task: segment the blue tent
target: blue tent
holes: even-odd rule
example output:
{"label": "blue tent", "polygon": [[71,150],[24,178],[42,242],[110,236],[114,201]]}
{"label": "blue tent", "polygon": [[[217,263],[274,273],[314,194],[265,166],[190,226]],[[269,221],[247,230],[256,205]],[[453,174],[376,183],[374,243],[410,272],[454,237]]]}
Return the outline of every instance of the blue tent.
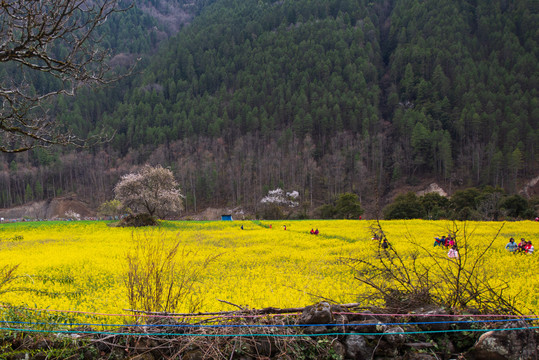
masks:
{"label": "blue tent", "polygon": [[221,220],[224,221],[232,221],[233,219],[232,220],[232,215],[221,215]]}

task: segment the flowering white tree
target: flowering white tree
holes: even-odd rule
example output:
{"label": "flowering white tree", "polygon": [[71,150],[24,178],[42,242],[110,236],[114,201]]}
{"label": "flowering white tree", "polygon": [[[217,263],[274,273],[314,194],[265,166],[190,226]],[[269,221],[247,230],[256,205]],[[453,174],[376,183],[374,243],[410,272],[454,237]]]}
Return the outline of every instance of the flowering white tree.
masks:
{"label": "flowering white tree", "polygon": [[179,186],[174,177],[172,171],[161,166],[154,167],[146,165],[137,173],[131,173],[123,176],[114,189],[116,199],[122,202],[124,206],[129,208],[138,213],[145,212],[152,216],[156,215],[161,218],[169,214],[182,210],[183,206],[183,196],[180,191]]}
{"label": "flowering white tree", "polygon": [[299,194],[297,191],[287,192],[285,193],[282,189],[278,188],[277,189],[268,191],[268,193],[263,199],[262,197],[261,203],[266,204],[285,205],[283,206],[295,207],[299,205],[299,201],[295,201],[299,198]]}

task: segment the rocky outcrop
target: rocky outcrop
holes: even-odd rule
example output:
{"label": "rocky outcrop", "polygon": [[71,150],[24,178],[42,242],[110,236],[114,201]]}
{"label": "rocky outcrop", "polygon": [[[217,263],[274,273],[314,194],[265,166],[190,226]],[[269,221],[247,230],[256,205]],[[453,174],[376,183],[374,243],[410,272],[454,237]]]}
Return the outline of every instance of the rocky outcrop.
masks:
{"label": "rocky outcrop", "polygon": [[525,184],[523,187],[519,192],[519,193],[527,198],[529,198],[535,196],[539,194],[539,176],[537,176]]}
{"label": "rocky outcrop", "polygon": [[431,183],[426,189],[419,191],[416,193],[418,196],[422,196],[429,193],[437,193],[442,196],[447,197],[448,195],[439,185],[435,183]]}
{"label": "rocky outcrop", "polygon": [[4,218],[5,220],[16,219],[26,219],[37,220],[35,219],[51,220],[69,217],[65,214],[74,213],[80,215],[80,218],[91,218],[96,216],[96,212],[87,204],[79,200],[73,196],[68,196],[64,197],[60,197],[44,201],[32,202],[24,205],[6,209],[0,209],[0,218]]}

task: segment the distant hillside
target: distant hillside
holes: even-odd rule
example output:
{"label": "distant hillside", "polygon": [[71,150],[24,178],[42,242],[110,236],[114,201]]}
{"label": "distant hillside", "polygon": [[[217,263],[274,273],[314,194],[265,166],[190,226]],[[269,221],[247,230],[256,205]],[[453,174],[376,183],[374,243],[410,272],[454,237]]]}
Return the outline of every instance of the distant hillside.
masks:
{"label": "distant hillside", "polygon": [[[504,187],[508,192],[516,191],[520,179],[536,177],[539,133],[539,8],[534,0],[509,1],[386,0],[373,2],[344,0],[298,0],[292,1],[217,0],[196,3],[196,16],[173,37],[163,42],[156,54],[143,63],[142,72],[116,87],[85,94],[74,101],[63,99],[51,111],[84,135],[104,126],[115,130],[114,141],[100,149],[113,157],[114,173],[103,174],[103,188],[108,190],[117,179],[120,162],[125,168],[148,161],[174,167],[180,179],[190,207],[216,202],[232,205],[248,203],[254,207],[267,190],[278,186],[299,190],[310,207],[321,204],[348,190],[357,193],[365,202],[380,198],[402,185],[419,184],[425,178],[434,179],[445,188],[488,185]],[[149,18],[165,26],[170,15],[156,9],[188,9],[190,2],[145,1],[138,7],[137,20]],[[74,179],[63,175],[71,166],[58,153],[55,157],[63,166],[42,181],[52,186],[90,190],[92,181],[80,181],[86,170],[80,169]],[[152,53],[158,34],[141,25],[150,38],[127,46],[128,53]],[[36,155],[32,160],[18,159],[19,167],[50,166],[50,157]],[[110,34],[127,30],[116,24],[110,24]]]}

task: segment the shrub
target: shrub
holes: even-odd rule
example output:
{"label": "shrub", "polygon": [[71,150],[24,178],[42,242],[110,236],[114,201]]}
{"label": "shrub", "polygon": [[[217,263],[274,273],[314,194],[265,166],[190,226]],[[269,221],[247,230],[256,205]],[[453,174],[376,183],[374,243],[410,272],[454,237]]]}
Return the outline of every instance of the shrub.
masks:
{"label": "shrub", "polygon": [[149,231],[138,237],[133,235],[134,246],[126,256],[127,264],[127,271],[124,282],[127,290],[130,305],[133,310],[140,310],[146,312],[161,312],[170,313],[178,310],[182,306],[186,306],[189,312],[195,312],[200,304],[193,295],[196,289],[198,281],[205,269],[217,256],[209,256],[201,264],[195,261],[195,253],[184,248],[180,248],[180,241],[176,240],[171,243],[164,233]]}
{"label": "shrub", "polygon": [[124,209],[122,203],[118,200],[111,200],[103,203],[99,206],[98,211],[98,215],[103,216],[109,216],[113,217],[118,216],[122,214]]}
{"label": "shrub", "polygon": [[155,218],[146,213],[140,213],[142,214],[130,215],[126,216],[119,222],[118,226],[123,227],[137,227],[150,226],[154,226],[159,225]]}
{"label": "shrub", "polygon": [[479,202],[481,197],[481,193],[478,189],[474,188],[468,188],[468,189],[456,191],[451,197],[451,204],[452,208],[458,212],[459,210],[467,207],[471,209],[475,209]]}
{"label": "shrub", "polygon": [[324,219],[356,219],[363,214],[363,210],[360,203],[359,198],[356,194],[352,193],[345,193],[339,195],[335,201],[335,205],[331,204],[326,204],[319,207],[317,211],[320,217]]}
{"label": "shrub", "polygon": [[413,192],[408,193],[397,196],[394,202],[386,207],[383,211],[384,215],[384,219],[388,220],[395,219],[420,219],[425,217],[425,211],[419,197]]}
{"label": "shrub", "polygon": [[264,204],[259,214],[260,218],[270,220],[277,220],[284,219],[285,215],[282,210],[280,206],[276,204],[271,203],[269,204]]}
{"label": "shrub", "polygon": [[440,195],[440,194],[433,192],[432,193],[428,193],[420,197],[420,201],[422,205],[425,212],[424,216],[428,219],[432,219],[435,220],[447,217],[450,202],[448,198]]}
{"label": "shrub", "polygon": [[317,212],[320,218],[325,219],[332,219],[336,216],[336,211],[334,206],[330,204],[324,204],[317,209]]}
{"label": "shrub", "polygon": [[519,195],[515,194],[507,197],[502,200],[500,207],[505,210],[508,216],[514,218],[531,218],[533,215],[533,210],[531,213],[529,210],[529,205],[526,199]]}
{"label": "shrub", "polygon": [[345,193],[340,195],[337,199],[335,207],[336,214],[336,218],[343,219],[356,219],[363,214],[363,211],[360,204],[359,198],[356,194],[350,193]]}

